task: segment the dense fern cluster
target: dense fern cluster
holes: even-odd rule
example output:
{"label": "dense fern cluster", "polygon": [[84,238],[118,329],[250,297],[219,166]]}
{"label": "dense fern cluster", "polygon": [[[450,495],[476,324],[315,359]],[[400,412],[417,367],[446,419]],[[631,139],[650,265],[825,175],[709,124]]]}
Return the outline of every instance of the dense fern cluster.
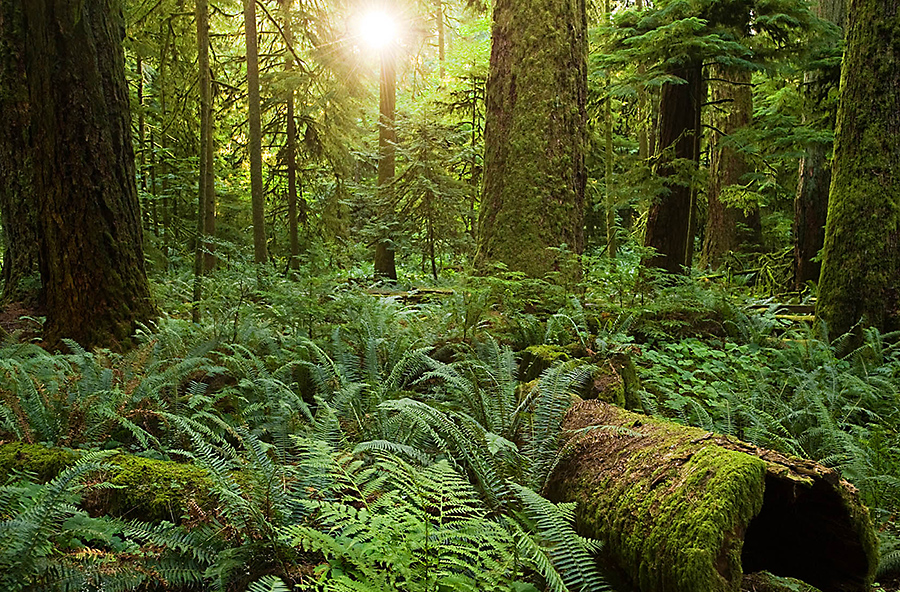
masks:
{"label": "dense fern cluster", "polygon": [[[11,474],[0,491],[0,571],[9,590],[485,590],[595,590],[605,588],[592,557],[598,546],[573,531],[573,507],[551,504],[539,496],[560,457],[562,419],[575,394],[591,389],[597,362],[611,355],[632,356],[638,365],[644,409],[837,467],[859,487],[885,528],[883,572],[897,570],[891,521],[900,501],[897,399],[900,362],[895,336],[867,332],[864,346],[846,356],[820,332],[787,327],[771,311],[756,313],[717,290],[690,281],[643,288],[627,298],[607,278],[601,283],[588,274],[578,286],[553,286],[541,302],[534,280],[465,278],[434,301],[370,293],[341,278],[288,281],[277,275],[234,268],[222,270],[214,291],[232,306],[197,326],[172,315],[141,331],[131,353],[88,352],[69,342],[68,353],[51,354],[33,345],[9,342],[0,349],[0,439],[79,449],[82,460],[49,482],[39,483],[36,475]],[[210,504],[186,500],[186,512],[171,523],[96,514],[112,458],[104,449],[157,459],[190,462],[204,471]],[[565,353],[539,366],[520,349]],[[622,260],[619,282],[632,283],[641,271]],[[287,291],[298,289],[316,302],[299,303]],[[172,281],[168,298],[177,299],[178,282]]]}

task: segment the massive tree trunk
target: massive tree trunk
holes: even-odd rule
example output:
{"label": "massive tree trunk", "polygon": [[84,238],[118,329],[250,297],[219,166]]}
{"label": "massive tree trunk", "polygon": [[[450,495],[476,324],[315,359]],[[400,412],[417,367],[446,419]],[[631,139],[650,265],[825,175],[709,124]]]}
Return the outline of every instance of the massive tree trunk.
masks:
{"label": "massive tree trunk", "polygon": [[[822,143],[814,143],[807,148],[804,156],[800,159],[798,187],[794,205],[793,237],[794,243],[794,277],[795,289],[800,290],[809,281],[817,281],[821,272],[821,262],[811,260],[817,256],[824,243],[829,191],[831,173],[827,159],[828,146]],[[846,0],[821,0],[813,4],[813,10],[819,17],[831,21],[843,29],[845,18]],[[806,95],[817,94],[820,83],[818,77],[812,73],[804,75],[804,88],[808,89]],[[807,102],[812,103],[811,97],[807,97]],[[816,108],[810,104],[811,110]]]}
{"label": "massive tree trunk", "polygon": [[510,269],[538,277],[560,267],[559,255],[551,249],[562,245],[579,254],[583,247],[583,211],[585,184],[586,17],[584,0],[497,0],[494,10],[493,42],[486,102],[484,189],[479,222],[479,262],[502,262]]}
{"label": "massive tree trunk", "polygon": [[4,248],[2,267],[2,301],[18,300],[28,296],[20,283],[24,279],[38,274],[38,245],[35,212],[37,201],[34,193],[32,156],[29,151],[21,150],[21,141],[29,142],[31,110],[27,86],[23,84],[26,74],[25,48],[22,44],[26,24],[22,3],[3,2],[0,6],[0,111],[3,121],[0,128],[0,214],[2,221]]}
{"label": "massive tree trunk", "polygon": [[742,177],[750,171],[743,155],[729,137],[733,133],[750,125],[752,116],[751,71],[724,67],[716,65],[711,68],[711,99],[713,114],[711,118],[713,130],[709,141],[710,161],[708,196],[708,216],[704,238],[702,258],[703,265],[718,267],[729,252],[736,251],[743,246],[758,246],[761,239],[761,228],[758,208],[751,203],[747,209],[740,206],[730,205],[722,201],[723,193],[730,188],[735,192],[742,183]]}
{"label": "massive tree trunk", "polygon": [[738,592],[745,574],[764,571],[800,579],[826,592],[867,592],[877,566],[877,538],[867,511],[860,503],[855,489],[832,470],[811,461],[794,458],[700,430],[625,411],[597,400],[577,403],[565,418],[564,429],[575,435],[567,453],[550,479],[549,498],[555,501],[577,501],[577,523],[581,534],[605,541],[604,552],[612,567],[642,592]]}
{"label": "massive tree trunk", "polygon": [[244,11],[246,46],[249,119],[249,149],[254,248],[254,258],[257,263],[264,263],[268,261],[267,244],[264,215],[265,211],[262,172],[262,141],[257,30],[255,0],[244,0]]}
{"label": "massive tree trunk", "polygon": [[[2,91],[18,98],[22,110],[16,112],[18,133],[0,135],[0,171],[30,163],[33,175],[27,175],[32,195],[40,197],[36,211],[40,267],[47,309],[44,337],[51,346],[68,337],[87,347],[120,344],[129,338],[139,322],[147,322],[154,314],[145,270],[130,124],[131,119],[121,43],[125,28],[118,1],[100,0],[75,4],[60,0],[18,0],[4,2],[4,17],[0,22],[0,38],[17,41],[14,45],[24,58],[24,76]],[[0,58],[6,64],[10,58],[10,46],[0,46]],[[8,156],[14,152],[19,155],[11,162]],[[19,16],[7,21],[7,13]]]}
{"label": "massive tree trunk", "polygon": [[897,328],[900,290],[900,169],[897,165],[900,160],[900,58],[896,50],[900,43],[900,0],[851,0],[841,81],[841,98],[838,112],[833,169],[817,309],[817,317],[826,322],[833,337],[850,330],[862,317],[867,325],[889,330]]}
{"label": "massive tree trunk", "polygon": [[684,80],[685,84],[667,84],[662,87],[660,100],[659,129],[659,141],[661,156],[658,173],[665,180],[665,193],[657,198],[650,207],[644,245],[655,249],[656,255],[643,262],[649,267],[661,268],[670,273],[684,273],[684,269],[690,267],[693,253],[694,227],[694,174],[699,157],[700,111],[703,100],[702,65],[698,62],[670,72],[670,74]]}
{"label": "massive tree trunk", "polygon": [[[393,208],[391,196],[393,189],[392,184],[395,176],[396,156],[396,143],[397,139],[395,127],[396,93],[396,58],[393,47],[382,48],[381,61],[379,119],[379,153],[377,177],[377,186],[379,207],[388,210]],[[397,279],[394,245],[390,236],[379,236],[375,245],[374,271],[377,278],[393,280]]]}

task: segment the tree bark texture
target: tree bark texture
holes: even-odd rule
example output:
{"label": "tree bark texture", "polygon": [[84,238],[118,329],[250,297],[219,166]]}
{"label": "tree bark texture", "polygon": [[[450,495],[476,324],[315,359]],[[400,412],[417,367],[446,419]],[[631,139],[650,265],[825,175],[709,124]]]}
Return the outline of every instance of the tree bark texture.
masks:
{"label": "tree bark texture", "polygon": [[[396,145],[397,139],[395,127],[396,95],[396,58],[393,47],[382,48],[381,61],[379,117],[379,153],[377,177],[378,200],[383,208],[392,208],[393,200],[391,196],[396,164]],[[379,236],[375,245],[374,271],[377,278],[393,280],[397,279],[394,245],[390,236]]]}
{"label": "tree bark texture", "polygon": [[568,445],[569,451],[551,477],[548,495],[553,501],[577,501],[577,523],[582,535],[603,539],[607,556],[613,567],[642,592],[737,592],[745,574],[768,571],[781,576],[798,578],[826,592],[863,592],[869,589],[877,564],[877,538],[866,508],[860,504],[856,490],[831,469],[818,464],[758,448],[730,438],[629,412],[600,401],[581,401],[569,411],[563,428],[577,433]]}
{"label": "tree bark texture", "polygon": [[251,192],[254,246],[254,258],[256,263],[264,263],[268,261],[267,244],[265,225],[265,204],[263,192],[262,165],[262,141],[257,30],[255,0],[244,0],[244,11],[246,46],[249,120],[249,150],[251,181]]}
{"label": "tree bark texture", "polygon": [[[816,142],[808,147],[799,164],[798,187],[794,205],[794,218],[792,230],[794,245],[794,289],[801,290],[808,281],[818,281],[821,271],[821,262],[811,260],[816,257],[824,244],[831,172],[827,158],[828,146]],[[838,27],[843,28],[846,20],[846,0],[821,0],[811,7],[818,17],[834,22]],[[808,89],[817,85],[817,77],[811,73],[804,75],[804,87]]]}
{"label": "tree bark texture", "polygon": [[25,278],[38,275],[38,243],[35,214],[37,203],[33,188],[33,168],[31,152],[20,149],[23,142],[29,142],[31,110],[27,84],[23,84],[26,74],[26,51],[22,44],[26,24],[22,2],[4,2],[0,7],[0,111],[4,123],[0,127],[0,211],[5,249],[2,264],[2,301],[20,300],[28,296],[20,283]]}
{"label": "tree bark texture", "polygon": [[[23,101],[17,117],[20,128],[14,136],[4,134],[0,155],[5,155],[1,168],[23,165],[23,161],[7,162],[5,156],[16,150],[31,164],[31,195],[40,196],[36,211],[40,267],[47,309],[44,338],[52,346],[69,337],[84,346],[115,346],[130,338],[138,322],[147,322],[154,313],[144,266],[140,218],[131,135],[131,120],[121,41],[124,35],[124,22],[118,1],[110,0],[76,3],[54,0],[17,0],[3,3],[2,38],[17,38],[24,57],[25,77],[18,80],[15,89],[6,89]],[[21,16],[18,22],[5,20],[9,10]]]}
{"label": "tree bark texture", "polygon": [[826,232],[816,315],[826,323],[833,337],[848,332],[862,317],[866,325],[889,331],[898,327],[898,298],[900,287],[900,167],[900,81],[900,0],[851,0],[841,81],[841,97],[838,114]]}
{"label": "tree bark texture", "polygon": [[709,140],[710,160],[708,195],[708,215],[703,244],[702,262],[704,266],[719,267],[728,253],[740,250],[743,245],[752,248],[758,246],[761,240],[761,226],[758,208],[754,205],[748,209],[723,202],[722,197],[725,190],[742,185],[742,179],[750,170],[739,146],[730,141],[731,134],[750,125],[752,117],[751,71],[714,65],[710,68],[712,81],[710,85],[713,114],[711,118],[713,129]]}
{"label": "tree bark texture", "polygon": [[586,176],[584,163],[586,118],[586,16],[584,0],[497,0],[494,10],[493,41],[486,101],[484,189],[479,220],[479,262],[503,262],[509,269],[537,277],[560,268],[559,255],[550,249],[564,245],[577,254],[583,250],[583,214]]}
{"label": "tree bark texture", "polygon": [[702,65],[698,62],[673,70],[670,74],[684,80],[684,84],[665,84],[661,90],[659,113],[659,142],[661,155],[657,173],[664,178],[665,192],[654,201],[649,210],[644,246],[655,248],[656,255],[644,261],[645,266],[661,268],[670,273],[684,273],[684,269],[690,267],[693,252],[694,206],[694,172],[699,159],[700,110],[703,99]]}

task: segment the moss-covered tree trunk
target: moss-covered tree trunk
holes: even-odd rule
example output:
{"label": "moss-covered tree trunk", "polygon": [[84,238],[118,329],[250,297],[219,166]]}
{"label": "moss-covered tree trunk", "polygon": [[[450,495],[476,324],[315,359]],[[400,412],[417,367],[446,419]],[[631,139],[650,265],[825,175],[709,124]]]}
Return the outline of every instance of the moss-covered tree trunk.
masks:
{"label": "moss-covered tree trunk", "polygon": [[564,245],[576,253],[583,249],[582,225],[585,184],[586,17],[584,0],[497,0],[494,9],[493,41],[486,101],[484,189],[479,220],[479,262],[502,262],[510,269],[538,277],[559,267],[558,254],[550,249]]}
{"label": "moss-covered tree trunk", "polygon": [[555,501],[577,501],[577,525],[582,534],[605,541],[604,553],[612,568],[642,592],[738,592],[744,575],[764,571],[802,580],[826,592],[867,592],[877,565],[877,539],[867,511],[860,503],[855,489],[833,470],[807,460],[793,458],[700,430],[624,411],[601,401],[577,402],[567,416],[563,428],[574,434],[564,457],[549,480],[548,496]]}
{"label": "moss-covered tree trunk", "polygon": [[681,84],[667,84],[662,87],[659,105],[659,143],[661,156],[657,172],[664,180],[665,192],[654,201],[649,210],[644,245],[655,249],[656,254],[644,261],[645,265],[662,269],[671,273],[681,273],[691,265],[695,224],[694,218],[694,173],[699,156],[700,111],[703,100],[702,63],[694,62],[673,70],[669,74],[685,81]]}
{"label": "moss-covered tree trunk", "polygon": [[[31,193],[39,198],[36,213],[40,268],[47,310],[45,341],[55,345],[63,338],[72,338],[85,346],[116,345],[128,339],[139,322],[147,322],[154,314],[145,271],[131,132],[131,121],[122,47],[124,24],[120,3],[113,0],[73,3],[61,0],[11,0],[3,3],[4,9],[22,17],[14,21],[0,20],[1,38],[15,38],[24,56],[24,77],[14,82],[15,87],[3,90],[18,96],[27,110],[18,112],[20,129],[13,135],[3,133],[0,169],[7,170],[31,162]],[[19,155],[12,163],[6,158],[15,151]]]}
{"label": "moss-covered tree trunk", "polygon": [[900,123],[900,10],[900,0],[851,0],[847,27],[831,184],[817,313],[835,336],[847,331],[863,317],[866,325],[889,329],[898,327],[898,298],[900,294]]}
{"label": "moss-covered tree trunk", "polygon": [[753,204],[747,204],[746,208],[738,204],[728,202],[739,196],[743,178],[750,170],[740,148],[729,136],[750,125],[752,116],[752,98],[751,71],[714,65],[710,68],[711,78],[710,89],[712,109],[712,129],[709,141],[710,163],[708,195],[708,215],[703,244],[702,263],[717,268],[729,252],[737,251],[743,246],[753,247],[759,245],[761,238],[761,228],[758,208]]}
{"label": "moss-covered tree trunk", "polygon": [[[800,290],[809,281],[818,281],[821,271],[821,261],[812,261],[818,254],[824,244],[831,171],[827,156],[829,146],[824,143],[818,142],[810,145],[800,160],[797,192],[794,203],[794,218],[792,230],[794,246],[794,279],[795,289]],[[812,9],[821,18],[831,21],[840,27],[844,26],[846,7],[846,0],[821,0],[813,4]],[[811,113],[821,117],[815,96],[821,92],[819,76],[809,73],[804,76],[804,85],[808,107],[804,112],[804,119],[808,120]]]}
{"label": "moss-covered tree trunk", "polygon": [[27,85],[23,84],[26,74],[25,49],[22,45],[25,23],[23,5],[19,2],[3,2],[0,6],[0,110],[3,122],[0,128],[0,212],[2,222],[4,250],[2,265],[2,301],[18,300],[29,296],[21,283],[25,278],[38,275],[38,246],[35,213],[36,201],[33,190],[33,170],[30,151],[20,150],[22,140],[27,141],[30,127],[30,104]]}

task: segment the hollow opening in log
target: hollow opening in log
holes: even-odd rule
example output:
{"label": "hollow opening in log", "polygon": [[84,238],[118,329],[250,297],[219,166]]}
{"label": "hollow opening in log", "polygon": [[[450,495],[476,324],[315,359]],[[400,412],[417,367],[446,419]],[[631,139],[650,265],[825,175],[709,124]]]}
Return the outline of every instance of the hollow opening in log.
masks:
{"label": "hollow opening in log", "polygon": [[867,557],[854,528],[846,506],[835,488],[820,480],[816,480],[811,488],[800,485],[788,479],[780,478],[770,473],[766,477],[763,508],[748,526],[743,543],[742,564],[744,574],[766,570],[780,576],[800,579],[826,592],[866,590]]}

